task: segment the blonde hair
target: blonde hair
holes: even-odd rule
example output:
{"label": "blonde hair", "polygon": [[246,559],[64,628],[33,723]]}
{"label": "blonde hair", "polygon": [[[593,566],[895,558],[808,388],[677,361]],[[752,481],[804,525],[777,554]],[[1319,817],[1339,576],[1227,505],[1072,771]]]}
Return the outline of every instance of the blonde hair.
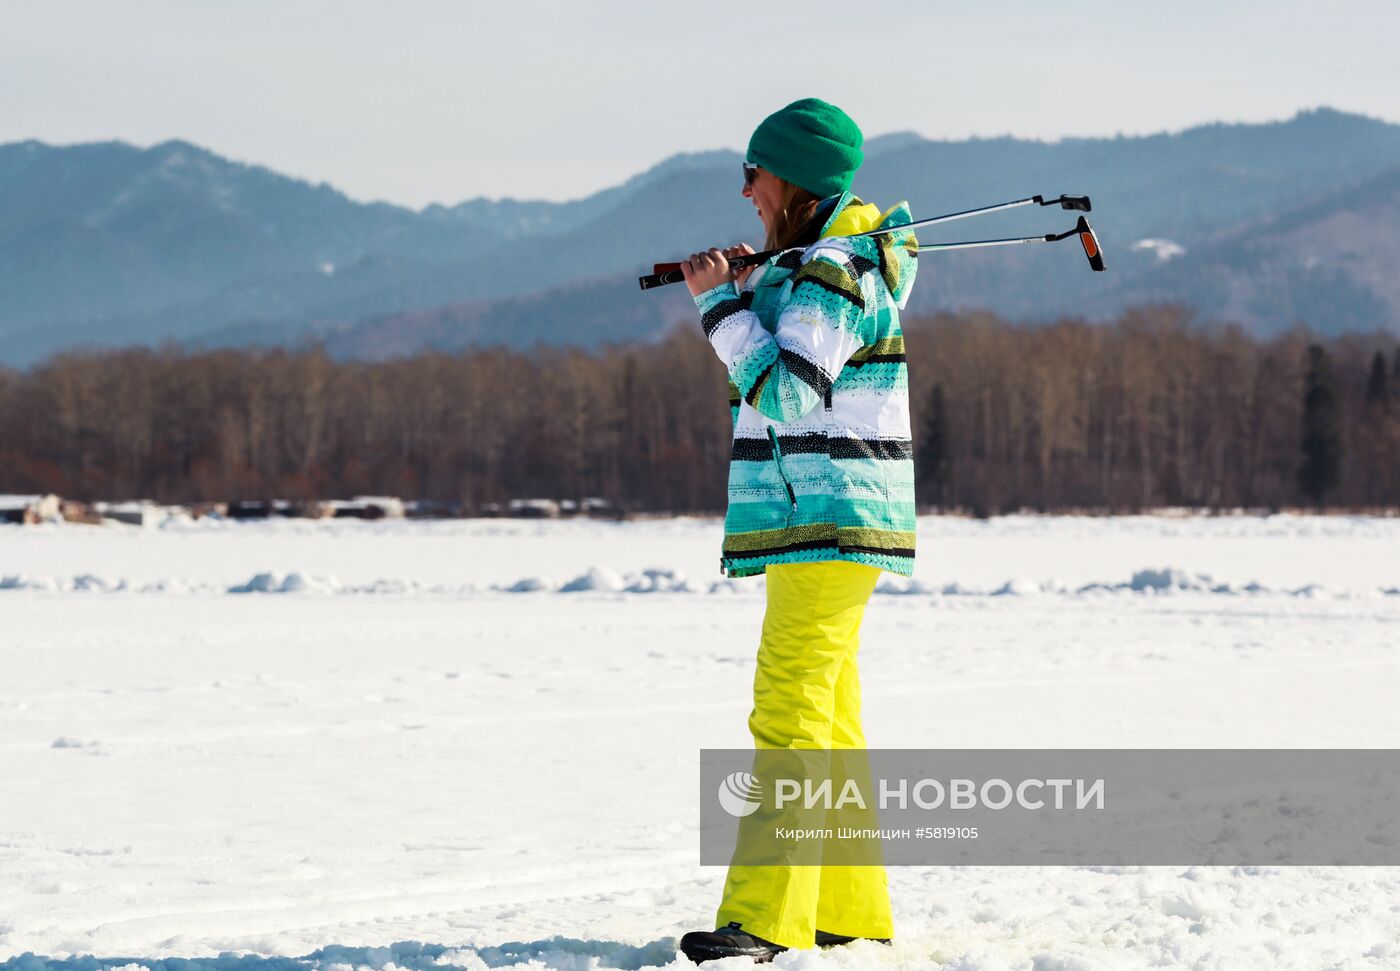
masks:
{"label": "blonde hair", "polygon": [[808,190],[793,184],[774,175],[781,185],[779,210],[773,214],[772,224],[765,241],[764,250],[770,250],[809,244],[816,241],[820,226],[814,219],[815,209],[821,198]]}

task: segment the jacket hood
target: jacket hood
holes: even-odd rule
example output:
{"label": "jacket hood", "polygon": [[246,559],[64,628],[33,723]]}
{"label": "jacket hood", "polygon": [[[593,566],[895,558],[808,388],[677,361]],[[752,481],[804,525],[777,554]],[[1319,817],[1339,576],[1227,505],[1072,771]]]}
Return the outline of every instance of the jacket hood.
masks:
{"label": "jacket hood", "polygon": [[[917,268],[917,238],[912,230],[850,240],[852,252],[876,263],[894,300],[902,310],[905,306]],[[847,191],[837,197],[830,216],[820,233],[820,237],[847,237],[877,229],[905,225],[913,221],[906,201],[900,201],[882,213],[876,205],[867,204]]]}

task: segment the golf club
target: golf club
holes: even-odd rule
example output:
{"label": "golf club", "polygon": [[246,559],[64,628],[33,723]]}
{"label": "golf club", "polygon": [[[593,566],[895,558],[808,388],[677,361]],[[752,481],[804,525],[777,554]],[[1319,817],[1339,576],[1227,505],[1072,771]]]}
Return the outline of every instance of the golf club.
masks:
{"label": "golf club", "polygon": [[1080,216],[1075,227],[1063,233],[1037,236],[932,244],[921,244],[918,248],[918,252],[961,249],[1043,242],[1057,242],[1077,235],[1079,239],[1093,271],[1103,272],[1106,268],[1096,235],[1085,217]]}
{"label": "golf club", "polygon": [[[1063,233],[1011,238],[919,245],[917,252],[947,250],[1059,241],[1076,235],[1079,239],[1093,271],[1102,272],[1106,268],[1096,234],[1084,216],[1080,216],[1075,227]],[[928,218],[897,226],[868,231],[848,238],[853,238],[899,232],[1028,205],[1059,206],[1063,209],[1084,212],[1092,211],[1089,196],[1063,196],[1048,200],[1038,194],[1031,197]],[[652,274],[638,278],[642,290],[684,281],[679,262],[654,264]],[[733,271],[762,264],[772,257],[789,249],[805,249],[804,245],[733,257],[728,262]]]}

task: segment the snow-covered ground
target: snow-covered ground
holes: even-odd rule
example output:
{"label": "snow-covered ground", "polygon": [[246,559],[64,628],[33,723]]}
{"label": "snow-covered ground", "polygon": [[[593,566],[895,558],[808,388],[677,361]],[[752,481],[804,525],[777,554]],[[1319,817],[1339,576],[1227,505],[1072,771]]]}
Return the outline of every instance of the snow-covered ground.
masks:
{"label": "snow-covered ground", "polygon": [[[685,967],[674,942],[686,930],[711,926],[725,872],[698,864],[696,766],[700,747],[744,747],[763,581],[720,579],[718,520],[679,519],[621,524],[575,521],[165,523],[165,527],[0,526],[0,970],[31,969],[30,951],[76,971],[183,956],[231,971],[292,968]],[[877,747],[1400,747],[1400,519],[1272,517],[922,519],[914,583],[887,576],[868,611],[861,644],[866,736]],[[1110,969],[1375,969],[1400,967],[1400,871],[1379,867],[891,867],[897,943],[780,955],[778,968]]]}

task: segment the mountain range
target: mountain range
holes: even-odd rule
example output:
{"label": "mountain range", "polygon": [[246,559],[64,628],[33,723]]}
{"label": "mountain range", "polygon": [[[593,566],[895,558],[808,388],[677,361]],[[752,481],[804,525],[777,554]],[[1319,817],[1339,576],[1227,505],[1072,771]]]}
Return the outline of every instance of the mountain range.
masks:
{"label": "mountain range", "polygon": [[[180,140],[141,149],[118,141],[58,147],[28,140],[0,146],[0,362],[23,366],[72,347],[179,341],[193,346],[292,345],[316,338],[338,356],[384,358],[429,347],[453,350],[492,342],[520,346],[646,339],[695,316],[683,286],[640,292],[635,278],[652,264],[712,245],[760,241],[761,229],[751,204],[740,196],[739,152],[679,154],[616,186],[572,202],[478,199],[420,210],[352,200],[338,191],[230,160]],[[1400,125],[1322,107],[1273,124],[1210,124],[1171,134],[1042,142],[1008,138],[933,141],[908,132],[871,138],[853,190],[882,208],[907,199],[916,218],[1037,194],[1088,194],[1110,272],[1092,275],[1074,244],[924,254],[909,313],[979,307],[1031,323],[1069,314],[1102,320],[1135,303],[1172,300],[1264,335],[1303,322],[1322,333],[1400,327]],[[1054,232],[1073,226],[1072,213],[1034,207],[920,231],[922,242]]]}

